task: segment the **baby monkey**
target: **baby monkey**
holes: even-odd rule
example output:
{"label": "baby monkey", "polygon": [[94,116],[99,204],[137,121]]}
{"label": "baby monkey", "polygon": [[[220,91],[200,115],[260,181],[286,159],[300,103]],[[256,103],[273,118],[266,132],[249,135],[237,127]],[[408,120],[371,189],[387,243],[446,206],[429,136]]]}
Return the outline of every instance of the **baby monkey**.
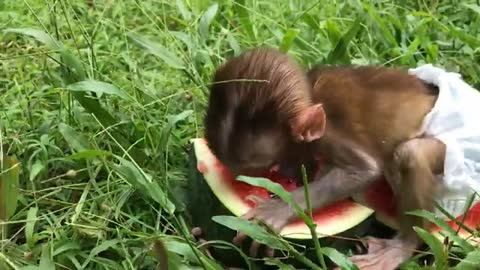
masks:
{"label": "baby monkey", "polygon": [[[433,211],[435,194],[439,185],[435,183],[435,175],[442,174],[446,147],[441,141],[420,132],[424,118],[434,106],[438,93],[414,76],[404,71],[377,67],[316,67],[305,73],[292,59],[274,49],[260,48],[251,50],[229,60],[216,71],[211,91],[205,120],[206,138],[213,153],[236,174],[247,174],[258,171],[264,171],[280,164],[295,164],[306,161],[318,156],[324,157],[332,167],[327,173],[309,183],[312,209],[317,209],[365,190],[369,185],[384,174],[397,199],[399,233],[394,239],[369,239],[368,254],[352,256],[352,261],[362,269],[394,269],[412,255],[414,250],[422,242],[411,227],[416,226],[425,228],[428,224],[422,219],[404,213],[418,208]],[[296,216],[295,211],[280,199],[275,198],[264,200],[257,198],[256,207],[243,216],[247,219],[256,219],[278,232]],[[292,192],[293,197],[301,207],[306,208],[305,192],[302,187]]]}

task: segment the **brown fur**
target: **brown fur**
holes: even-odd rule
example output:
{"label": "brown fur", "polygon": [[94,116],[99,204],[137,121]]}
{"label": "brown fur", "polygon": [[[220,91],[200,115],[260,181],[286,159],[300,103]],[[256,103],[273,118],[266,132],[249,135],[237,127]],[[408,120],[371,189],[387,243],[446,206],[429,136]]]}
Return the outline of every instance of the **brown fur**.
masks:
{"label": "brown fur", "polygon": [[376,161],[381,164],[386,158],[391,157],[396,146],[400,143],[418,136],[423,119],[433,106],[438,94],[415,77],[399,70],[378,67],[364,66],[362,67],[317,67],[308,72],[308,76],[313,88],[313,102],[322,104],[326,114],[328,127],[325,135],[320,142],[327,145],[332,141],[328,138],[346,137],[357,145],[362,146],[362,150],[375,157]]}
{"label": "brown fur", "polygon": [[[274,50],[262,49],[251,51],[229,61],[217,71],[214,81],[242,79],[266,80],[270,83],[230,82],[223,84],[215,84],[212,88],[206,120],[206,136],[212,150],[220,160],[239,173],[251,170],[264,170],[277,163],[300,162],[310,160],[318,154],[329,159],[333,166],[331,170],[309,185],[312,209],[317,209],[361,191],[383,174],[391,185],[399,205],[400,219],[400,235],[395,239],[383,241],[383,248],[371,250],[371,254],[352,258],[365,269],[393,269],[411,254],[410,248],[415,248],[420,241],[412,229],[414,225],[425,227],[425,222],[402,213],[417,209],[432,210],[434,203],[433,199],[436,189],[433,176],[442,172],[445,152],[445,146],[437,140],[419,133],[424,118],[434,105],[438,92],[405,71],[380,67],[315,67],[305,75],[288,57]],[[257,206],[243,217],[259,219],[275,230],[279,230],[297,216],[292,208],[279,199],[263,200],[256,197]],[[301,207],[307,207],[303,188],[292,191],[292,196]],[[400,243],[400,247],[392,246]]]}
{"label": "brown fur", "polygon": [[[311,104],[310,89],[306,75],[291,59],[275,50],[265,48],[250,51],[230,60],[218,69],[214,77],[214,83],[211,88],[208,110],[205,119],[206,132],[205,136],[214,154],[233,170],[243,171],[243,167],[252,169],[268,167],[281,162],[284,157],[292,161],[300,160],[295,148],[291,149],[292,143],[291,136],[286,135],[290,129],[288,125],[297,114]],[[281,157],[276,160],[271,157]]]}

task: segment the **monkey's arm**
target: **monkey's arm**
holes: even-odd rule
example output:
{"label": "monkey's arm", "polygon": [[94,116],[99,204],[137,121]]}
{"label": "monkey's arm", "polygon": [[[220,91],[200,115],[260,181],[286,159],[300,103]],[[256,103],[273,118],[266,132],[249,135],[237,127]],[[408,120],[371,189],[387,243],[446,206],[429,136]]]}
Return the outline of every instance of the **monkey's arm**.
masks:
{"label": "monkey's arm", "polygon": [[[309,184],[308,188],[311,199],[311,205],[313,210],[318,209],[336,201],[346,198],[366,188],[367,186],[378,178],[379,172],[375,169],[363,167],[356,167],[352,166],[347,168],[334,167],[325,175],[315,180]],[[296,217],[296,213],[292,207],[280,199],[275,199],[263,200],[256,198],[257,203],[256,207],[243,216],[247,219],[254,218],[261,221],[276,231],[280,231],[286,224]],[[306,209],[307,203],[305,196],[304,187],[300,187],[292,191],[292,195],[297,204],[303,209]]]}
{"label": "monkey's arm", "polygon": [[[325,175],[315,180],[308,185],[308,190],[311,195],[311,205],[314,210],[325,206],[329,204],[346,198],[365,189],[374,181],[379,178],[379,174],[376,170],[372,170],[352,167],[348,168],[344,168],[334,167]],[[305,209],[307,205],[303,186],[292,192],[292,195],[301,208]]]}

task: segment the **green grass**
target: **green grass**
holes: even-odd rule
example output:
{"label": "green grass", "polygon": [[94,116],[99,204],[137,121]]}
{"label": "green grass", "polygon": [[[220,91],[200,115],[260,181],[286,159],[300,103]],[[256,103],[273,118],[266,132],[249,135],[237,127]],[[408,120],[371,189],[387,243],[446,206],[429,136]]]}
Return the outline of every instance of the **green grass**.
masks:
{"label": "green grass", "polygon": [[[410,67],[427,62],[461,72],[469,83],[480,86],[480,9],[478,1],[443,0],[439,1],[312,1],[292,0],[288,1],[246,0],[235,3],[230,1],[180,0],[113,1],[3,0],[0,4],[0,121],[2,150],[4,154],[17,157],[20,162],[18,202],[1,231],[0,269],[154,269],[156,259],[149,251],[150,241],[158,236],[168,241],[173,265],[191,270],[200,255],[204,264],[213,266],[214,261],[199,253],[195,243],[184,235],[190,230],[181,217],[172,215],[173,210],[182,211],[182,187],[187,176],[187,159],[186,146],[190,138],[202,136],[202,121],[210,78],[216,66],[227,58],[253,46],[274,46],[286,51],[307,67],[314,63],[374,64]],[[468,258],[479,262],[479,251],[471,251]]]}

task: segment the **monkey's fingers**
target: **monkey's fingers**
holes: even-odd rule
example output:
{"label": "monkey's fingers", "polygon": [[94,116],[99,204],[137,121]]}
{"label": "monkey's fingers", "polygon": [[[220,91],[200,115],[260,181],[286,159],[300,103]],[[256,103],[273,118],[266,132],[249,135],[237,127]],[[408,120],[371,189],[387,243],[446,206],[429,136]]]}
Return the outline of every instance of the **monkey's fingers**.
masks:
{"label": "monkey's fingers", "polygon": [[198,244],[202,247],[201,248],[209,257],[213,257],[210,249],[211,247],[205,239],[201,238],[198,240]]}
{"label": "monkey's fingers", "polygon": [[254,240],[255,241],[252,241],[249,251],[249,255],[252,257],[257,257],[258,255],[258,250],[261,246],[261,243],[258,242]]}
{"label": "monkey's fingers", "polygon": [[[251,201],[256,205],[258,205],[264,202],[266,200],[256,195],[249,195],[244,199]],[[256,215],[257,213],[256,208],[253,208],[246,213],[241,216],[241,218],[245,220],[249,220],[253,219]]]}
{"label": "monkey's fingers", "polygon": [[237,246],[242,246],[243,242],[247,237],[247,235],[246,234],[241,232],[237,232],[237,235],[233,238],[232,243]]}
{"label": "monkey's fingers", "polygon": [[386,248],[387,244],[387,240],[373,237],[368,236],[370,237],[365,237],[365,238],[361,240],[365,247],[367,248],[369,254],[370,253],[375,253],[381,250],[382,249]]}
{"label": "monkey's fingers", "polygon": [[269,171],[272,172],[278,172],[280,169],[280,164],[276,164],[274,165],[271,167],[270,167]]}
{"label": "monkey's fingers", "polygon": [[271,258],[275,257],[274,256],[275,251],[274,250],[273,248],[267,246],[265,249],[265,252],[266,256],[270,257]]}
{"label": "monkey's fingers", "polygon": [[256,204],[254,205],[257,205],[264,202],[265,201],[267,200],[263,198],[258,196],[258,195],[251,194],[247,196],[246,195],[245,199],[254,203]]}
{"label": "monkey's fingers", "polygon": [[208,256],[212,257],[212,252],[211,254],[210,248],[211,248],[207,241],[203,238],[202,237],[203,233],[201,228],[199,227],[195,227],[191,229],[191,233],[194,237],[197,242],[197,244],[201,245],[201,249],[206,252]]}
{"label": "monkey's fingers", "polygon": [[196,238],[201,237],[202,235],[202,229],[199,227],[195,227],[191,229],[191,234]]}

